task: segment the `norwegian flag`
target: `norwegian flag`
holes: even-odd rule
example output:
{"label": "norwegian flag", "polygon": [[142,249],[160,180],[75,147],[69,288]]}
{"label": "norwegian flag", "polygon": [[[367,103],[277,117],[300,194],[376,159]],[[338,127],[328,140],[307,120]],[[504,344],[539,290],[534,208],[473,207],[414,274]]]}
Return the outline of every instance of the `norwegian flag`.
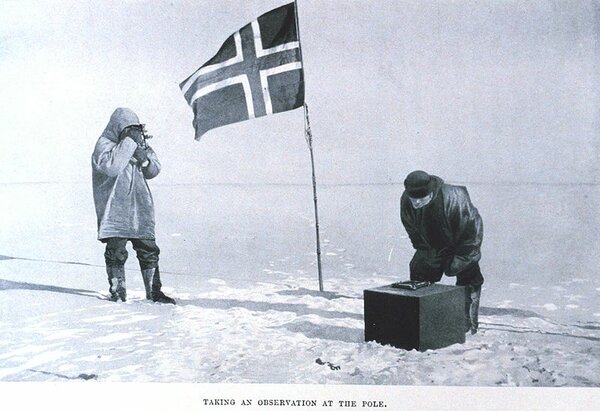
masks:
{"label": "norwegian flag", "polygon": [[304,102],[304,83],[299,38],[296,23],[295,3],[290,3],[265,13],[233,34],[225,41],[216,55],[179,85],[194,114],[195,139],[199,140],[208,130],[229,124],[301,107]]}

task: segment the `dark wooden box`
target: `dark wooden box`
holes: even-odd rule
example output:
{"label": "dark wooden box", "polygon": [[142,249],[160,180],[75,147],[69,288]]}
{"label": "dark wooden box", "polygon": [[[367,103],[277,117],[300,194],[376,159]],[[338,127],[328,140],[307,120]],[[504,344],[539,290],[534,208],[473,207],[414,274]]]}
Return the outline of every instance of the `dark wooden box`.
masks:
{"label": "dark wooden box", "polygon": [[421,351],[440,348],[456,343],[464,343],[466,326],[465,309],[465,287],[438,284],[434,284],[429,286],[415,290],[409,290],[394,288],[389,285],[372,289],[364,290],[365,340],[378,342],[409,350],[414,349]]}

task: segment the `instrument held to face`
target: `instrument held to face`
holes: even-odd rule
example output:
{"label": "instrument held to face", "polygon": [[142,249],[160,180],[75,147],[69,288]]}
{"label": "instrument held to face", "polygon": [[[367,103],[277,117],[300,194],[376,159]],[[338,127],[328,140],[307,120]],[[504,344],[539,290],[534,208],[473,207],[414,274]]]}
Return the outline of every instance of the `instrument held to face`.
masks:
{"label": "instrument held to face", "polygon": [[146,129],[145,124],[140,124],[141,127],[140,128],[142,138],[142,142],[140,144],[144,149],[148,148],[147,140],[152,138],[153,136],[148,134]]}
{"label": "instrument held to face", "polygon": [[127,127],[122,131],[120,136],[121,140],[127,137],[131,138],[137,143],[139,147],[146,149],[150,146],[148,146],[147,140],[152,138],[153,136],[148,134],[146,129],[145,124],[134,124]]}
{"label": "instrument held to face", "polygon": [[122,141],[125,137],[129,137],[137,143],[137,147],[131,159],[131,164],[136,164],[141,167],[148,164],[148,156],[147,149],[149,149],[149,146],[147,142],[148,139],[152,138],[152,135],[148,135],[144,124],[134,124],[127,127],[121,132],[120,137]]}

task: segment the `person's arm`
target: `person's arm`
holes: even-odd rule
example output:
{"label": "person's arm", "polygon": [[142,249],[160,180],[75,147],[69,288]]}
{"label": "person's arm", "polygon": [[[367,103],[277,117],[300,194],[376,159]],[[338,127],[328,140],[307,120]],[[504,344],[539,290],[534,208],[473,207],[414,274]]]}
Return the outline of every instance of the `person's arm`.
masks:
{"label": "person's arm", "polygon": [[161,165],[156,154],[152,148],[148,146],[146,150],[148,164],[144,166],[142,164],[142,170],[143,174],[146,179],[151,179],[155,177],[159,174],[161,169]]}
{"label": "person's arm", "polygon": [[482,220],[477,210],[472,203],[465,187],[458,187],[452,194],[447,196],[447,202],[445,205],[445,210],[449,225],[453,238],[452,250],[454,255],[447,276],[455,276],[466,269],[474,263],[479,261],[481,257],[480,250],[483,238],[483,225]]}
{"label": "person's arm", "polygon": [[95,169],[104,174],[110,177],[116,177],[127,166],[137,147],[137,143],[132,138],[125,138],[118,143],[116,143],[105,137],[98,139],[92,158],[92,164]]}

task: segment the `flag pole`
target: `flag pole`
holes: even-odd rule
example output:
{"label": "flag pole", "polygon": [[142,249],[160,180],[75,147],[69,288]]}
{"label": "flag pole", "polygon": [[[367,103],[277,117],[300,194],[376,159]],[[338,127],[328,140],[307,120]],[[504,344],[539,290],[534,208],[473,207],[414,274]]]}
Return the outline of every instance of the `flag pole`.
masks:
{"label": "flag pole", "polygon": [[313,198],[314,202],[315,223],[316,235],[317,258],[319,289],[322,293],[324,291],[323,284],[321,257],[320,237],[319,228],[318,209],[316,185],[316,180],[312,140],[312,135],[308,113],[308,105],[304,102],[305,124],[305,137],[309,148],[310,154],[312,173]]}
{"label": "flag pole", "polygon": [[[319,291],[324,292],[321,259],[320,235],[319,228],[318,207],[316,185],[316,179],[313,150],[312,141],[312,132],[311,130],[307,104],[306,101],[303,105],[304,113],[304,126],[305,138],[309,149],[310,155],[312,174],[313,199],[314,203],[315,224],[316,236],[316,243],[317,265],[318,271]],[[303,72],[304,70],[304,60],[302,54],[302,50],[300,38],[300,31],[298,13],[298,4],[297,0],[294,0],[295,12],[296,27],[298,39],[300,58],[302,62]]]}

